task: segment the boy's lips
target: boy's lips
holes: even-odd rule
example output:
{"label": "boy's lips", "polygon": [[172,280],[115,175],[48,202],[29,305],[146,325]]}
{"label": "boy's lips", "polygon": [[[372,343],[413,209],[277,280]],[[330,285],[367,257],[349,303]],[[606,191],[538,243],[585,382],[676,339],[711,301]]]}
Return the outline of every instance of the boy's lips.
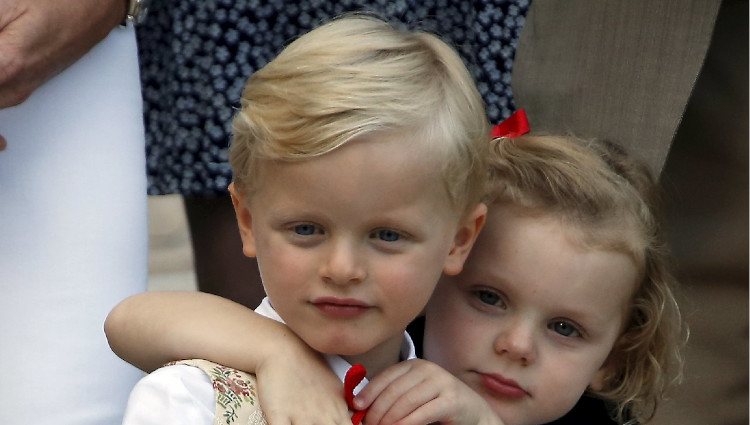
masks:
{"label": "boy's lips", "polygon": [[489,373],[478,372],[482,384],[485,389],[494,395],[503,398],[518,399],[531,395],[515,381],[504,377],[502,375]]}
{"label": "boy's lips", "polygon": [[350,298],[324,297],[320,297],[312,300],[312,304],[322,313],[327,316],[334,318],[352,318],[363,314],[372,307],[361,300]]}

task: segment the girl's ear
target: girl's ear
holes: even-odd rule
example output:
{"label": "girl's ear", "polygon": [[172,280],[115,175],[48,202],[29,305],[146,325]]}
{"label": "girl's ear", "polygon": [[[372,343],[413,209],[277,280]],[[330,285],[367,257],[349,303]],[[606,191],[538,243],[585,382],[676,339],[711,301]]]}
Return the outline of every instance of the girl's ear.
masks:
{"label": "girl's ear", "polygon": [[230,193],[237,221],[242,242],[244,255],[248,257],[256,257],[256,247],[255,240],[252,228],[252,216],[247,204],[245,195],[235,187],[234,183],[230,183],[228,188]]}
{"label": "girl's ear", "polygon": [[606,362],[595,374],[589,384],[589,389],[595,392],[603,392],[605,388],[606,378],[609,373],[609,369]]}
{"label": "girl's ear", "polygon": [[487,205],[480,203],[461,221],[454,237],[453,245],[445,262],[443,272],[447,275],[456,275],[460,273],[467,258],[486,220],[487,212]]}
{"label": "girl's ear", "polygon": [[597,370],[589,384],[589,389],[595,392],[603,392],[607,390],[609,378],[612,376],[616,368],[614,365],[619,364],[622,359],[616,354],[617,342],[601,367]]}

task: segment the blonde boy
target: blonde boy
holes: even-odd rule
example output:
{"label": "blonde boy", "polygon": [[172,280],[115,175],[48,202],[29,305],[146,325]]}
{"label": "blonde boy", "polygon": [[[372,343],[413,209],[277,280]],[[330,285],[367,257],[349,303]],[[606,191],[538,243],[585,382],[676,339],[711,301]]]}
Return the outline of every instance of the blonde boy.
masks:
{"label": "blonde boy", "polygon": [[[457,53],[432,34],[399,31],[377,19],[355,16],[333,21],[301,37],[250,79],[242,95],[242,107],[235,118],[230,160],[235,174],[230,188],[246,256],[256,256],[267,296],[257,312],[282,321],[311,348],[327,355],[330,366],[341,375],[350,363],[362,363],[372,375],[395,363],[415,356],[405,327],[422,310],[441,274],[458,274],[484,220],[486,208],[480,201],[484,188],[488,128],[481,99]],[[219,409],[213,409],[216,383],[202,371],[187,365],[167,366],[143,379],[132,392],[124,424],[210,423],[221,414]],[[342,423],[339,415],[327,423]],[[162,403],[166,399],[183,403]]]}

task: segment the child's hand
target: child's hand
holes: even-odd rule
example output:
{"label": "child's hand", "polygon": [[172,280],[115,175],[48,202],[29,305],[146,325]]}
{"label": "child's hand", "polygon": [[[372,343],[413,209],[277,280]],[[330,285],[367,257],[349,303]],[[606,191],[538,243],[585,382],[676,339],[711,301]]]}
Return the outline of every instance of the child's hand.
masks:
{"label": "child's hand", "polygon": [[368,425],[389,425],[397,423],[401,425],[422,425],[435,422],[443,424],[467,425],[490,424],[502,425],[502,421],[494,413],[484,400],[469,387],[448,372],[433,363],[424,360],[414,359],[390,367],[374,378],[355,399],[355,406],[362,408],[371,405],[364,421]]}
{"label": "child's hand", "polygon": [[290,349],[283,350],[259,365],[256,373],[260,402],[269,425],[351,425],[351,418],[343,394],[343,387],[341,381],[330,369],[323,358],[307,346],[299,346],[302,351]]}

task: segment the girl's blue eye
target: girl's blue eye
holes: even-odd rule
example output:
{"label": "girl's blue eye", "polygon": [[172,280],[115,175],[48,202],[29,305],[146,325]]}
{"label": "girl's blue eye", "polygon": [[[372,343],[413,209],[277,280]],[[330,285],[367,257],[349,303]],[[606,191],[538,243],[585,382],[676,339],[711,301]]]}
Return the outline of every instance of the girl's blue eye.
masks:
{"label": "girl's blue eye", "polygon": [[295,225],[293,229],[296,234],[304,236],[314,235],[316,232],[316,226],[312,224],[298,224],[300,225]]}
{"label": "girl's blue eye", "polygon": [[563,320],[558,320],[553,322],[549,325],[550,329],[559,334],[566,337],[576,337],[581,336],[580,332],[575,326],[568,322]]}
{"label": "girl's blue eye", "polygon": [[390,242],[395,242],[399,240],[401,236],[398,232],[388,229],[381,229],[371,233],[370,237],[377,238],[383,241]]}
{"label": "girl's blue eye", "polygon": [[499,304],[498,303],[502,304],[500,295],[494,292],[485,290],[480,290],[475,293],[477,297],[482,303],[494,306]]}

